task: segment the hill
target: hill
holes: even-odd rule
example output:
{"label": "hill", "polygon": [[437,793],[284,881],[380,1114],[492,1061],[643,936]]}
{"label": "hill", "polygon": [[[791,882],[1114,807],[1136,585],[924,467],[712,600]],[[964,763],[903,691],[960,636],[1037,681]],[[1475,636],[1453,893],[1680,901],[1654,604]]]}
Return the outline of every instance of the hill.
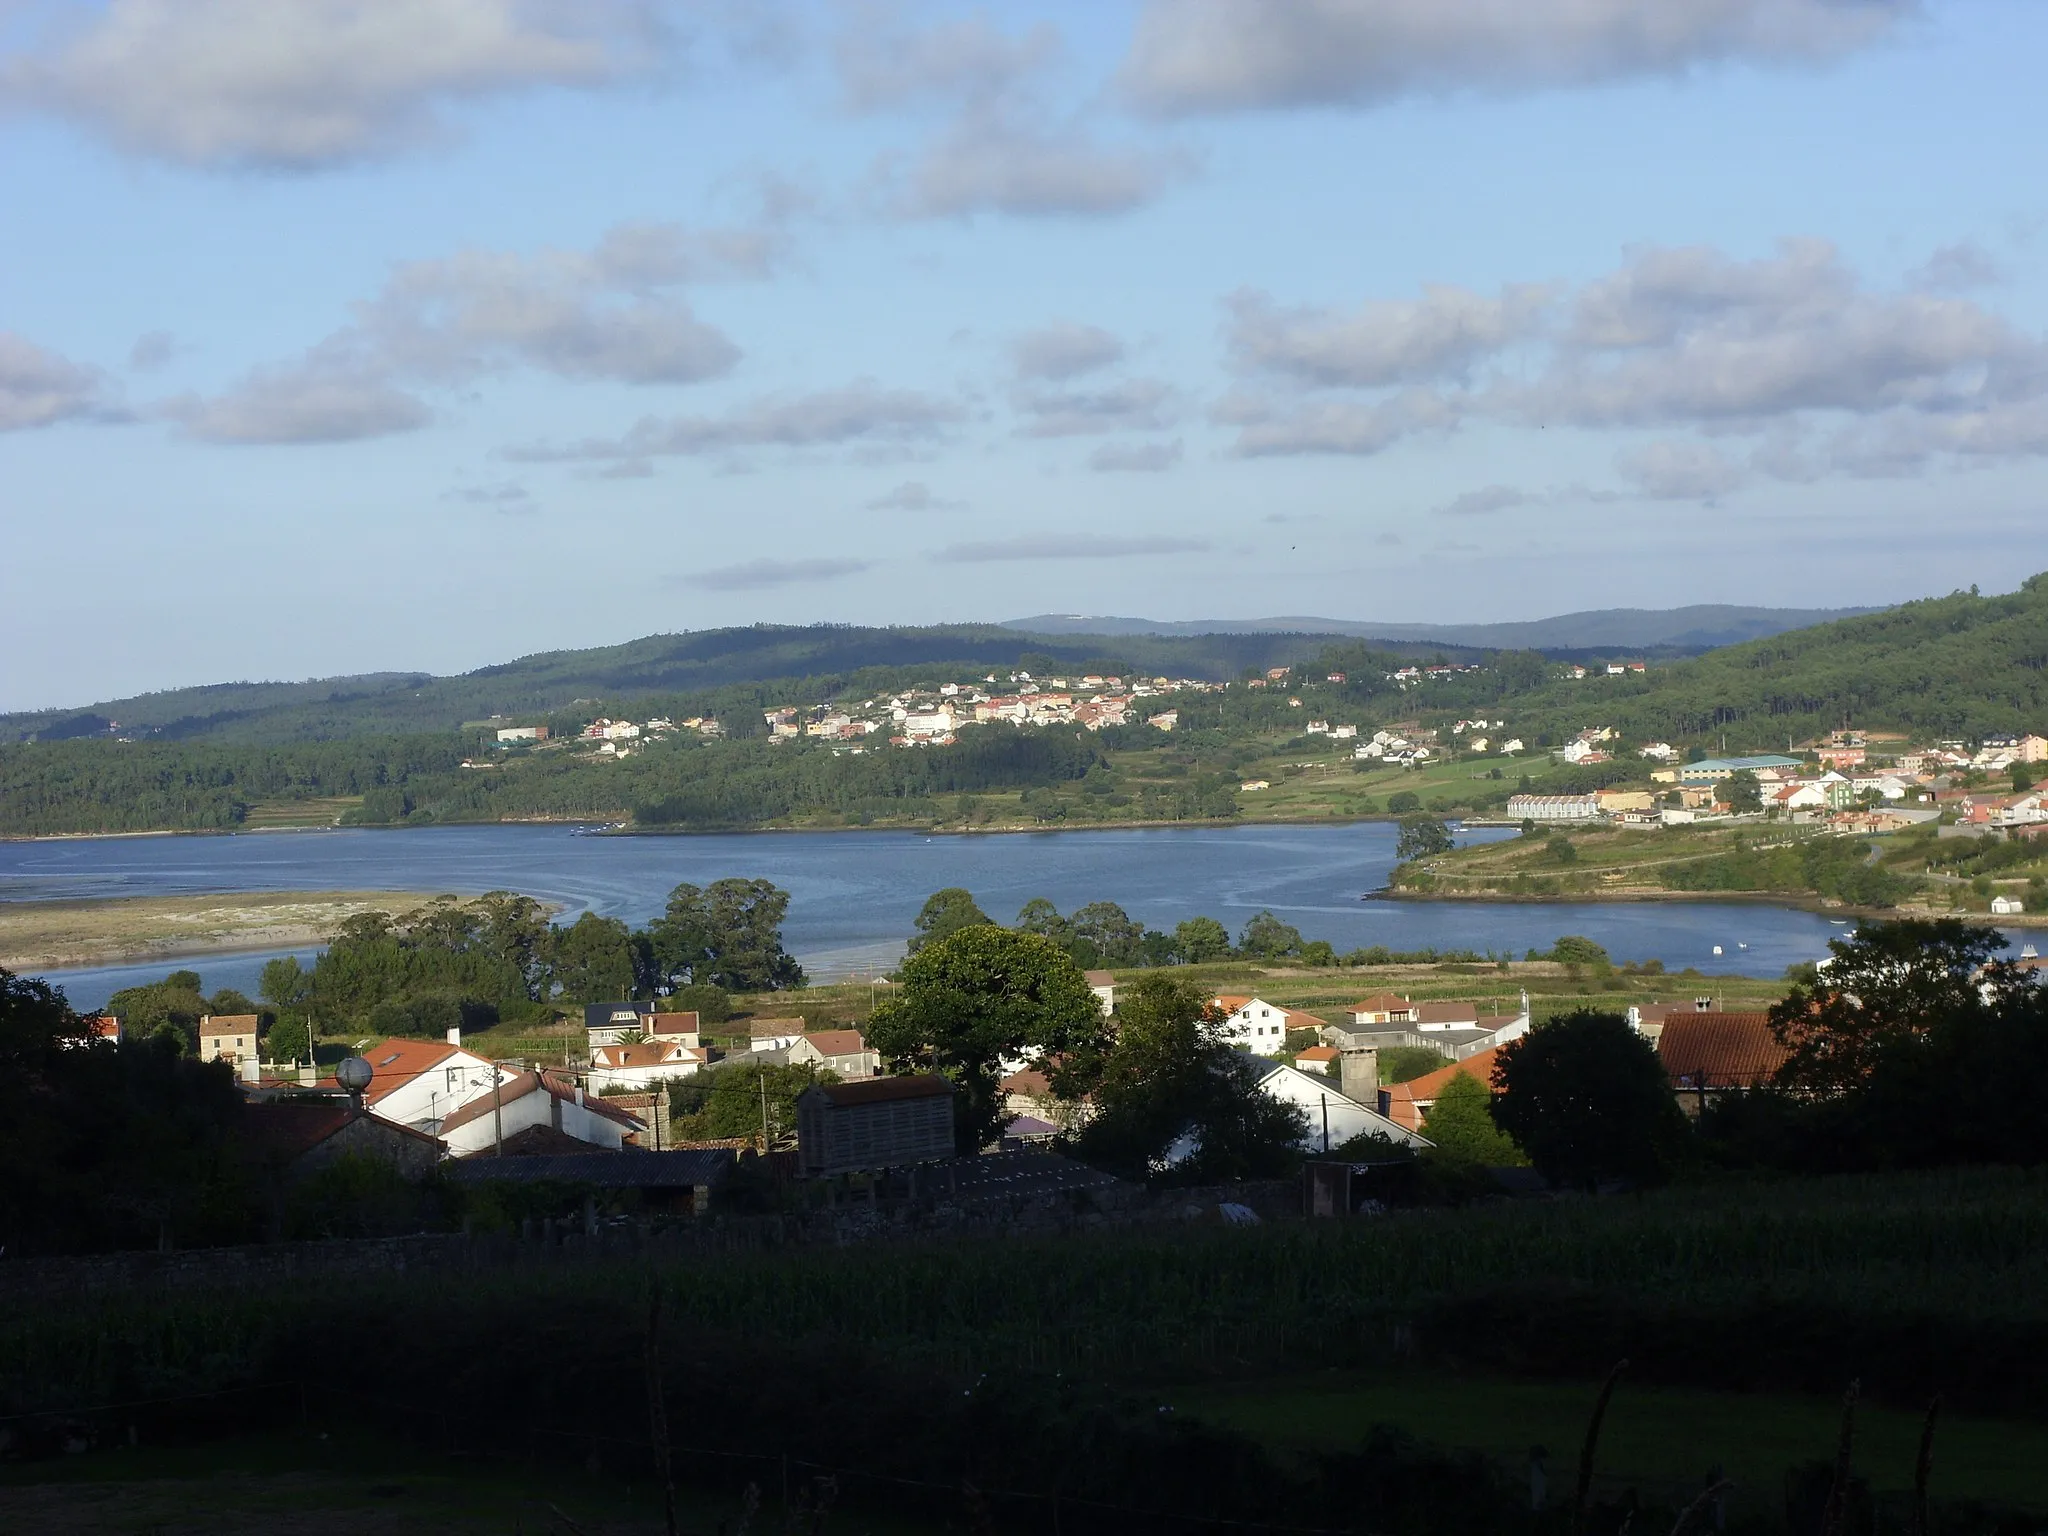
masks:
{"label": "hill", "polygon": [[1410,624],[1295,616],[1242,620],[1156,621],[1138,618],[1049,614],[1008,621],[1006,627],[1047,635],[1089,633],[1110,636],[1180,636],[1263,633],[1299,633],[1488,649],[1538,649],[1553,653],[1610,648],[1670,652],[1697,652],[1877,611],[1869,608],[1803,610],[1727,605],[1693,605],[1669,610],[1623,609],[1588,610],[1533,621],[1457,624]]}

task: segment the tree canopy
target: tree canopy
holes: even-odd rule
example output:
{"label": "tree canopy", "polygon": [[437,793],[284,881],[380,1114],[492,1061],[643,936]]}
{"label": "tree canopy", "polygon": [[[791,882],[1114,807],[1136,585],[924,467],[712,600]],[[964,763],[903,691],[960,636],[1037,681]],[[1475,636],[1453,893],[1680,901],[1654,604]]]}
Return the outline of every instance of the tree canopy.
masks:
{"label": "tree canopy", "polygon": [[928,898],[915,920],[915,933],[909,942],[908,953],[915,954],[928,943],[940,941],[965,927],[991,923],[991,919],[979,907],[971,893],[963,888],[951,887],[940,890]]}
{"label": "tree canopy", "polygon": [[1683,1151],[1688,1132],[1657,1051],[1619,1015],[1586,1009],[1553,1018],[1501,1048],[1496,1061],[1492,1117],[1550,1182],[1591,1188],[1611,1178],[1651,1184],[1669,1176]]}

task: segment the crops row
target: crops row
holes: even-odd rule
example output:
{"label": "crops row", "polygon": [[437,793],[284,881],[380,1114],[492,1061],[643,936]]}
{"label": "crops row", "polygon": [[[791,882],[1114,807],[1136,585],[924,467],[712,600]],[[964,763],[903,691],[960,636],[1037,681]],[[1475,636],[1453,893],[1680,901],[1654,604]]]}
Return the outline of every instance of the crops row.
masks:
{"label": "crops row", "polygon": [[[1410,1318],[1451,1301],[1530,1286],[1688,1314],[1793,1312],[1886,1324],[1911,1317],[1962,1319],[1974,1330],[2048,1331],[2048,1173],[1981,1170],[1680,1189],[1644,1197],[1406,1213],[1374,1219],[1241,1230],[1195,1228],[921,1246],[703,1255],[663,1269],[675,1314],[730,1336],[832,1341],[965,1372],[1029,1369],[1129,1378],[1201,1370],[1327,1363],[1335,1346],[1370,1360],[1401,1339]],[[624,1261],[370,1282],[312,1281],[281,1291],[69,1303],[0,1320],[0,1411],[220,1387],[284,1369],[326,1321],[349,1315],[377,1319],[376,1354],[397,1359],[407,1329],[447,1328],[456,1317],[577,1316],[630,1328],[647,1275]]]}

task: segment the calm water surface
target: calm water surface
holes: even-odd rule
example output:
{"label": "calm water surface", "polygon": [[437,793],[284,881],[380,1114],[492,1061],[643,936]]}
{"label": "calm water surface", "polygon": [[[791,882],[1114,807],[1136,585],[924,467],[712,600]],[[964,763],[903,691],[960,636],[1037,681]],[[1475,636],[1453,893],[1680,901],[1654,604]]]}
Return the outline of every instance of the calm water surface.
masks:
{"label": "calm water surface", "polygon": [[[1111,830],[932,838],[912,833],[764,833],[677,837],[596,837],[558,826],[491,826],[0,843],[0,901],[285,890],[382,889],[473,894],[503,887],[564,905],[567,920],[585,909],[638,924],[659,913],[672,886],[734,876],[767,878],[793,894],[784,936],[792,949],[819,980],[893,965],[925,897],[942,886],[965,886],[999,922],[1039,895],[1067,911],[1094,899],[1114,900],[1147,926],[1169,930],[1184,918],[1207,913],[1234,930],[1265,908],[1340,951],[1379,943],[1395,949],[1458,948],[1520,955],[1569,932],[1592,936],[1620,960],[1661,959],[1668,968],[1769,976],[1825,953],[1826,940],[1847,931],[1816,914],[1746,903],[1485,904],[1361,901],[1391,870],[1396,828],[1384,822],[1342,826]],[[142,964],[49,972],[79,1007],[99,1006],[114,989],[164,975],[173,963],[158,959]],[[230,985],[251,992],[267,952],[175,961],[200,971],[209,990]],[[1466,841],[1513,835],[1502,828],[1464,833]]]}

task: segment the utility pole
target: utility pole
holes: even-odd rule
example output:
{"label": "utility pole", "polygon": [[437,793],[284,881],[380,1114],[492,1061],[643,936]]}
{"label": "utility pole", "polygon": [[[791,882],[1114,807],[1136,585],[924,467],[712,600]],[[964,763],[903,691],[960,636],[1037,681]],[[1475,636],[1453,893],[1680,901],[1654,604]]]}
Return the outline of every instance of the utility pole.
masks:
{"label": "utility pole", "polygon": [[760,1089],[761,1117],[762,1115],[761,1148],[764,1156],[769,1149],[769,1124],[766,1092],[765,1065],[757,1071],[757,1079]]}
{"label": "utility pole", "polygon": [[494,1136],[495,1144],[494,1156],[501,1158],[503,1154],[502,1111],[502,1087],[503,1073],[500,1065],[494,1063],[492,1067],[493,1079],[492,1087],[493,1095]]}

